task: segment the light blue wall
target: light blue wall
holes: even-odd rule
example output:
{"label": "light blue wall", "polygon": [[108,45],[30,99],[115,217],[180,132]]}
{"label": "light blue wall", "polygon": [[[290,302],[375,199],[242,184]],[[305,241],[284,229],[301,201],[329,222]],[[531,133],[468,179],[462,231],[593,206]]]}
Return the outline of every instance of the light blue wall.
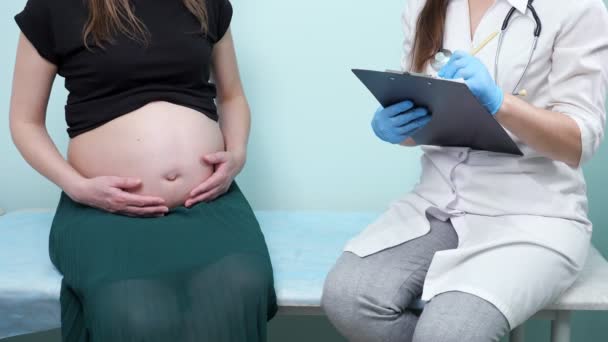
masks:
{"label": "light blue wall", "polygon": [[[253,112],[253,127],[248,166],[238,179],[254,207],[260,209],[382,210],[390,200],[399,197],[416,182],[419,171],[419,152],[380,143],[371,133],[369,122],[376,103],[350,72],[350,68],[358,67],[379,69],[399,67],[401,35],[400,16],[405,0],[385,0],[381,2],[357,0],[317,0],[297,1],[275,0],[232,0],[235,10],[233,28],[243,80]],[[11,81],[18,30],[11,17],[25,5],[25,0],[0,1],[0,38],[5,50],[0,56],[0,108],[5,108],[5,119],[0,121],[0,206],[9,210],[26,207],[52,207],[56,203],[58,189],[29,168],[19,155],[10,140],[7,122]],[[608,256],[608,215],[605,211],[608,195],[604,178],[608,171],[608,149],[604,146],[596,158],[586,167],[589,189],[591,216],[596,225],[594,243]],[[47,119],[50,132],[61,151],[65,151],[67,144],[63,111],[66,94],[62,79],[58,79],[53,90]],[[575,341],[603,341],[608,320],[607,314],[578,314],[576,318]],[[330,332],[315,336],[302,335],[303,340],[329,341]],[[537,327],[530,332],[536,342],[543,335]],[[287,337],[296,327],[283,331]],[[284,336],[276,328],[274,336]]]}

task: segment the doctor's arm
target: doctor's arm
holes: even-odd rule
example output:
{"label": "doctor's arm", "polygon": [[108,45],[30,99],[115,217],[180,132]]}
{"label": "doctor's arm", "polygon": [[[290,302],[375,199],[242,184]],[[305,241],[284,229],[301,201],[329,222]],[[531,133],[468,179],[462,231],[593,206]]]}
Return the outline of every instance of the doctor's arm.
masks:
{"label": "doctor's arm", "polygon": [[575,167],[579,165],[582,153],[581,131],[575,121],[567,115],[535,107],[511,94],[506,94],[504,101],[495,117],[500,124],[517,136],[528,145],[551,159],[562,161],[571,166]]}
{"label": "doctor's arm", "polygon": [[554,42],[548,79],[549,102],[545,108],[538,108],[511,94],[503,91],[493,81],[484,65],[478,59],[459,51],[440,72],[440,76],[448,78],[463,78],[475,96],[501,124],[528,145],[546,156],[555,160],[562,161],[573,167],[577,167],[589,160],[597,150],[604,136],[606,94],[608,82],[608,16],[603,2],[592,0],[580,5],[575,5],[576,8],[559,30]]}
{"label": "doctor's arm", "polygon": [[583,152],[582,134],[576,122],[572,118],[565,114],[536,107],[510,94],[505,94],[503,103],[496,115],[497,120],[507,129],[517,136],[528,145],[551,159],[562,161],[575,168],[580,164]]}
{"label": "doctor's arm", "polygon": [[597,150],[604,137],[606,91],[608,86],[608,19],[608,14],[602,1],[585,1],[584,5],[578,6],[567,22],[562,26],[554,42],[551,69],[548,80],[548,90],[550,94],[550,102],[546,108],[537,108],[512,95],[505,95],[504,101],[496,116],[499,122],[533,148],[551,158],[565,162],[573,167],[577,167],[589,160]]}

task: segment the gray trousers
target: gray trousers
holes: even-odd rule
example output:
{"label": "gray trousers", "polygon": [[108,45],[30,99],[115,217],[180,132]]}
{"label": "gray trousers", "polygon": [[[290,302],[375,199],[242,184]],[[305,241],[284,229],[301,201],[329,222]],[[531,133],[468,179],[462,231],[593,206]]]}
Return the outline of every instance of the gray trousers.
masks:
{"label": "gray trousers", "polygon": [[445,222],[429,217],[431,224],[431,231],[422,237],[362,258],[350,252],[344,252],[326,279],[322,301],[322,306],[331,321],[341,334],[353,342],[370,342],[374,341],[393,342],[484,342],[497,341],[509,331],[509,323],[499,310],[488,302],[476,296],[461,292],[447,292],[434,297],[425,307],[421,314],[407,310],[408,306],[421,295],[425,278],[435,252],[442,250],[453,249],[458,246],[458,237],[450,222]]}

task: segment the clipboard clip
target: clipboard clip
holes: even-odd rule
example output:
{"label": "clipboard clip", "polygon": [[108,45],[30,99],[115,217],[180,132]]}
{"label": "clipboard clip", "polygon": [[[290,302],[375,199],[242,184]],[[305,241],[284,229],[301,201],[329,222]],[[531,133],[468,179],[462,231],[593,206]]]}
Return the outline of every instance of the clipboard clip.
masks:
{"label": "clipboard clip", "polygon": [[440,79],[438,77],[434,75],[421,73],[413,72],[406,72],[397,70],[387,69],[386,68],[385,72],[390,73],[401,75],[409,75],[423,77],[436,79]]}

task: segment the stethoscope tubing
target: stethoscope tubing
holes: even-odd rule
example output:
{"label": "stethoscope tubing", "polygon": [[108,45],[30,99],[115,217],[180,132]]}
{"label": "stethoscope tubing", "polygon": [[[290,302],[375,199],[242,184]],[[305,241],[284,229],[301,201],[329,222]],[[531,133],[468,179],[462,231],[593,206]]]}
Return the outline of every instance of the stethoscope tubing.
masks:
{"label": "stethoscope tubing", "polygon": [[[529,54],[528,60],[525,67],[512,92],[513,95],[517,95],[517,91],[523,80],[528,70],[531,63],[538,44],[538,40],[542,31],[542,23],[535,9],[532,4],[533,0],[529,0],[527,6],[532,14],[535,21],[534,39],[532,47]],[[505,35],[508,29],[512,17],[515,12],[515,7],[512,7],[505,18],[502,25],[495,57],[494,66],[494,78],[497,83],[498,81],[498,69],[499,59]]]}

